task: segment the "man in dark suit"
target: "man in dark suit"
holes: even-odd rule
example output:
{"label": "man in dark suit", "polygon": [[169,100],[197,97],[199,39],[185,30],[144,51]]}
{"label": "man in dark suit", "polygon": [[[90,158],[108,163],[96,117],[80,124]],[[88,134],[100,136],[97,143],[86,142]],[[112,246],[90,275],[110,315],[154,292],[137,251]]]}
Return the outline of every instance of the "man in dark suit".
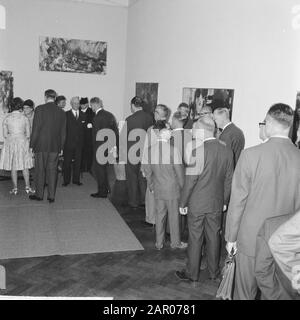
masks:
{"label": "man in dark suit", "polygon": [[80,101],[80,109],[83,114],[85,114],[86,120],[84,128],[84,134],[82,154],[81,168],[81,172],[90,172],[91,170],[92,165],[93,161],[93,148],[92,129],[92,125],[93,119],[95,115],[93,111],[89,106],[89,102],[88,98],[81,98]]}
{"label": "man in dark suit", "polygon": [[[134,209],[138,208],[138,206],[146,204],[145,203],[146,181],[141,172],[141,166],[142,150],[139,150],[137,154],[137,160],[133,163],[131,158],[127,156],[127,163],[125,167],[126,173],[126,177],[128,192],[129,200],[128,202],[130,207]],[[146,136],[147,131],[150,126],[153,125],[153,117],[148,113],[143,110],[143,100],[138,97],[134,97],[131,101],[131,107],[132,115],[126,118],[127,132],[127,155],[130,155],[129,150],[130,152],[131,147],[137,143],[137,140],[133,141],[130,141],[130,135],[134,129],[142,129],[141,134],[139,144],[143,147]]]}
{"label": "man in dark suit", "polygon": [[[300,299],[300,295],[297,294],[297,291],[292,288],[291,280],[284,274],[274,258],[268,243],[275,231],[276,234],[279,227],[280,227],[293,217],[293,213],[289,215],[283,215],[266,219],[258,233],[256,240],[255,261],[255,276],[257,283],[262,295],[261,298],[264,300],[289,300]],[[295,240],[295,244],[298,243],[297,248],[299,252],[300,236],[300,232],[299,232],[297,242]],[[294,223],[293,226],[298,227]],[[295,256],[291,253],[291,257]]]}
{"label": "man in dark suit", "polygon": [[[231,183],[233,172],[233,158],[232,151],[214,137],[215,123],[210,117],[202,117],[194,125],[193,131],[204,132],[204,142],[196,150],[196,163],[193,168],[188,167],[186,173],[185,182],[181,196],[180,205],[180,210],[181,214],[187,214],[188,209],[188,227],[189,231],[188,254],[188,261],[186,270],[176,272],[177,277],[182,280],[190,280],[197,284],[199,277],[203,239],[206,238],[206,252],[208,263],[208,268],[211,280],[216,280],[220,272],[219,268],[220,250],[220,235],[223,207],[228,204],[230,193]],[[201,138],[196,135],[197,139]]]}
{"label": "man in dark suit", "polygon": [[47,90],[45,93],[45,104],[39,106],[35,109],[35,113],[33,121],[33,125],[30,143],[30,146],[35,154],[35,174],[36,194],[29,196],[30,199],[39,201],[43,200],[45,183],[47,176],[48,190],[48,199],[50,203],[54,202],[57,182],[57,171],[59,154],[62,153],[66,136],[66,119],[65,112],[55,105],[56,92],[53,90]]}
{"label": "man in dark suit", "polygon": [[289,132],[293,119],[293,111],[287,104],[276,104],[270,108],[266,117],[266,133],[269,138],[267,142],[243,151],[237,164],[233,177],[231,197],[227,215],[225,239],[227,243],[227,252],[236,254],[236,269],[234,299],[249,300],[255,299],[257,292],[257,284],[254,273],[255,255],[255,245],[258,232],[264,221],[268,218],[284,214],[291,214],[300,209],[300,192],[299,188],[300,182],[300,151],[296,148],[288,137]]}
{"label": "man in dark suit", "polygon": [[214,119],[218,127],[221,132],[219,135],[219,139],[224,142],[225,142],[228,147],[233,151],[234,159],[234,166],[236,166],[241,153],[245,146],[245,138],[243,133],[241,129],[236,126],[235,124],[230,121],[230,112],[228,104],[220,100],[215,100],[212,104],[213,113]]}
{"label": "man in dark suit", "polygon": [[84,129],[86,125],[86,116],[79,110],[80,104],[79,97],[73,97],[70,102],[72,109],[66,112],[67,125],[66,128],[66,140],[64,148],[64,154],[63,173],[64,181],[63,186],[68,186],[71,181],[71,171],[72,173],[72,180],[73,184],[80,186],[83,184],[80,181],[80,170],[82,153],[84,138]]}
{"label": "man in dark suit", "polygon": [[108,179],[108,167],[110,163],[114,163],[117,156],[119,145],[119,133],[117,124],[115,118],[112,113],[105,110],[104,111],[102,99],[95,97],[90,100],[91,107],[95,114],[92,125],[93,127],[93,154],[95,166],[95,174],[97,182],[98,189],[97,193],[91,194],[92,197],[97,198],[107,198],[109,190]]}

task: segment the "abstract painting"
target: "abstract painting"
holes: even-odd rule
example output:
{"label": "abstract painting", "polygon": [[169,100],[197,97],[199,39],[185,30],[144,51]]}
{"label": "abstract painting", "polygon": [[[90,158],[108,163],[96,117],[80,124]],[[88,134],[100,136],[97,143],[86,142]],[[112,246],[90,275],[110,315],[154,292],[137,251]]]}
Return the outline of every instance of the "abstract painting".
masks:
{"label": "abstract painting", "polygon": [[216,89],[210,88],[206,89],[196,88],[183,88],[183,102],[187,103],[192,108],[193,112],[199,113],[202,107],[206,106],[210,106],[214,100],[221,100],[225,102],[230,108],[230,120],[232,117],[234,90],[232,89]]}
{"label": "abstract painting", "polygon": [[48,37],[40,37],[39,50],[40,50],[39,67],[41,71],[71,72],[80,73],[84,73],[105,75],[107,70],[107,42],[84,40],[58,38]]}
{"label": "abstract painting", "polygon": [[13,98],[13,79],[12,72],[10,71],[0,71],[0,114],[3,114],[8,112],[10,103]]}
{"label": "abstract painting", "polygon": [[145,111],[150,113],[154,112],[154,110],[157,104],[158,98],[158,83],[136,83],[136,96],[140,97],[144,101],[145,105],[144,109]]}

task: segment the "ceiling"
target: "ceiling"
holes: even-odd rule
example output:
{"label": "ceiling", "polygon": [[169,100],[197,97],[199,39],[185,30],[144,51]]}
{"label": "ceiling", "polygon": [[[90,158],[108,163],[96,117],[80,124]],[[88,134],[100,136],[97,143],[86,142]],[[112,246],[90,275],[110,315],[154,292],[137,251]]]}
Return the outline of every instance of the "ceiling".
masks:
{"label": "ceiling", "polygon": [[136,3],[139,0],[59,0],[62,1],[68,1],[84,3],[90,3],[103,5],[118,6],[125,7],[129,7]]}

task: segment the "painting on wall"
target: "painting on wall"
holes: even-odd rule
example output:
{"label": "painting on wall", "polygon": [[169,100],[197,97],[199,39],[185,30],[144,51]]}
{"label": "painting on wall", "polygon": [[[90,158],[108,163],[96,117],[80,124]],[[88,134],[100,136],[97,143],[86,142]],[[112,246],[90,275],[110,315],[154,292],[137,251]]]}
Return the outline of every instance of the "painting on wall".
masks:
{"label": "painting on wall", "polygon": [[10,71],[0,71],[0,114],[3,114],[8,112],[10,103],[13,98],[13,79],[12,72]]}
{"label": "painting on wall", "polygon": [[41,71],[72,72],[105,75],[107,71],[107,42],[84,40],[70,39],[47,37],[40,37],[39,48],[40,53],[39,58],[39,67]]}
{"label": "painting on wall", "polygon": [[205,89],[197,88],[183,88],[183,101],[192,107],[193,112],[199,113],[202,107],[212,105],[214,100],[221,100],[225,102],[230,108],[230,119],[232,118],[234,91],[233,89],[217,89],[209,88]]}
{"label": "painting on wall", "polygon": [[154,110],[157,104],[158,100],[158,88],[159,84],[157,83],[136,83],[136,96],[137,96],[143,99],[145,103],[145,107],[144,109],[145,111],[150,113],[154,112]]}
{"label": "painting on wall", "polygon": [[290,131],[290,137],[293,143],[295,143],[299,148],[300,146],[300,91],[298,92],[297,93],[296,100],[296,104],[294,116],[293,125]]}

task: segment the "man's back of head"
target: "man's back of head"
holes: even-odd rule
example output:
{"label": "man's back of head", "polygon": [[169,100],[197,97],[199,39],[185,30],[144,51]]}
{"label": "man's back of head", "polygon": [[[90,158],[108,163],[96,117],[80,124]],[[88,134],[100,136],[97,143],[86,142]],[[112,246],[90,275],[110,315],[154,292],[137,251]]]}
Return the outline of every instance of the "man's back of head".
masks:
{"label": "man's back of head", "polygon": [[46,103],[50,102],[54,102],[57,96],[56,92],[52,89],[47,89],[49,90],[46,90],[44,94],[45,100]]}
{"label": "man's back of head", "polygon": [[135,113],[136,111],[143,110],[144,104],[144,102],[140,97],[136,96],[133,99],[132,97],[131,104],[131,109],[132,113]]}
{"label": "man's back of head", "polygon": [[265,127],[267,137],[277,136],[281,136],[288,137],[290,129],[293,123],[293,120],[294,112],[291,107],[285,104],[281,103],[277,103],[272,106],[269,110],[266,117],[266,129]]}

